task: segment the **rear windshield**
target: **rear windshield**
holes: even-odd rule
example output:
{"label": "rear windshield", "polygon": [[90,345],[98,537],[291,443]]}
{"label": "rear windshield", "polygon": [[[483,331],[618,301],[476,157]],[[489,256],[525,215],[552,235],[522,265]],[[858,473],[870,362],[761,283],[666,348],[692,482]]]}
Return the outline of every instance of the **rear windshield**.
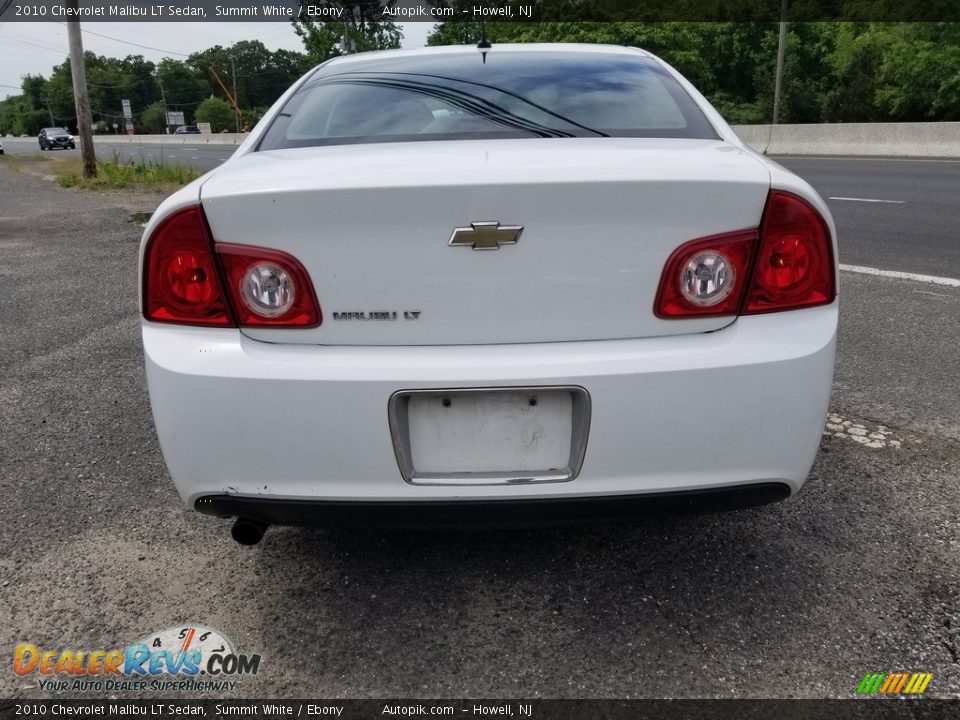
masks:
{"label": "rear windshield", "polygon": [[286,103],[261,140],[259,150],[340,144],[429,140],[550,137],[643,137],[717,139],[717,135],[701,111],[679,84],[656,63],[642,56],[578,53],[498,51],[494,48],[483,57],[480,51],[462,55],[434,55],[387,58],[322,67]]}

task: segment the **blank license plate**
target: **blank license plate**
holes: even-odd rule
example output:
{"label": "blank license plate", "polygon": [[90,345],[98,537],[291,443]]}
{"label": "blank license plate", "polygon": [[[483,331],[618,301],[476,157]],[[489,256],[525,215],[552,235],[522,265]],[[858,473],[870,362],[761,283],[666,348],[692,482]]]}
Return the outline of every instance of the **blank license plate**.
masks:
{"label": "blank license plate", "polygon": [[578,388],[541,389],[532,388],[520,390],[424,392],[406,393],[395,413],[405,419],[394,428],[396,445],[400,432],[398,455],[408,480],[416,483],[445,482],[450,483],[563,481],[576,474],[572,466],[579,463],[585,438],[585,392]]}

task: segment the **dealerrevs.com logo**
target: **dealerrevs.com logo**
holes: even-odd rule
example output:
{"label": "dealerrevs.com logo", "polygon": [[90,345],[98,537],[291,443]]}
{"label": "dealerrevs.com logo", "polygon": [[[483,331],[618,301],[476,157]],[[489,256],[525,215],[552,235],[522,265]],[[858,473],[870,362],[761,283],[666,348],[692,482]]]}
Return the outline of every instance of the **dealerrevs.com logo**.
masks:
{"label": "dealerrevs.com logo", "polygon": [[238,683],[237,677],[256,675],[260,670],[261,656],[238,653],[229,639],[217,630],[200,625],[185,624],[152,633],[125,648],[88,650],[72,649],[44,649],[30,643],[20,643],[14,648],[13,669],[16,674],[22,676],[36,675],[39,689],[57,692],[74,691],[114,692],[156,691],[181,692],[204,691],[233,691]]}

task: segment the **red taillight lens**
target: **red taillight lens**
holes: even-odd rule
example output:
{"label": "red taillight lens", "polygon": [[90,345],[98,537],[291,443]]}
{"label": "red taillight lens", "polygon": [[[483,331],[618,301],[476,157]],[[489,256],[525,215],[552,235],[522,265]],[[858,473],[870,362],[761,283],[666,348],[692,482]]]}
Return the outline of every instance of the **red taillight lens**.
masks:
{"label": "red taillight lens", "polygon": [[757,237],[757,230],[744,230],[698,239],[684,244],[671,255],[662,274],[655,303],[655,313],[658,317],[670,318],[727,315],[736,314],[741,306],[748,279],[750,263]]}
{"label": "red taillight lens", "polygon": [[[213,242],[200,206],[192,206],[175,212],[161,223],[150,237],[144,255],[143,280],[143,306],[146,319],[161,322],[208,326],[235,327],[234,317],[240,326],[261,327],[316,327],[323,321],[320,308],[306,270],[295,258],[283,252],[257,247]],[[221,267],[227,288],[225,294],[220,273]]]}
{"label": "red taillight lens", "polygon": [[832,303],[836,295],[831,237],[825,221],[816,209],[800,197],[784,191],[773,190],[769,193],[760,230],[746,230],[694,240],[684,244],[671,255],[665,266],[655,300],[655,314],[662,319],[775,312]]}
{"label": "red taillight lens", "polygon": [[764,313],[827,304],[834,300],[836,293],[831,238],[825,222],[817,210],[799,196],[773,189],[769,195],[761,228],[761,242],[754,268],[752,285],[743,310],[744,314]]}
{"label": "red taillight lens", "polygon": [[300,262],[288,254],[274,250],[237,244],[217,243],[215,248],[222,267],[236,317],[241,326],[258,327],[316,327],[322,323],[322,314],[307,272]]}
{"label": "red taillight lens", "polygon": [[192,206],[176,212],[162,222],[150,237],[144,253],[143,284],[143,306],[146,319],[154,321],[180,324],[229,327],[233,324],[219,279],[211,248],[212,244],[200,207]]}

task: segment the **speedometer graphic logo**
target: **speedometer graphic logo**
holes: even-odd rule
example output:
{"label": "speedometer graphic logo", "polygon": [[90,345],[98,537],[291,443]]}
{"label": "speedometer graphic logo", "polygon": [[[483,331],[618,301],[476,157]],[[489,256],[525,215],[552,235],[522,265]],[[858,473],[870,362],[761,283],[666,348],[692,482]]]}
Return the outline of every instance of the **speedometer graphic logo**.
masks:
{"label": "speedometer graphic logo", "polygon": [[128,664],[132,664],[137,672],[145,674],[198,675],[254,675],[259,671],[260,656],[239,654],[230,639],[218,630],[204,625],[184,623],[149,634],[127,651]]}
{"label": "speedometer graphic logo", "polygon": [[151,634],[138,641],[149,649],[152,654],[158,651],[169,651],[175,655],[182,652],[185,656],[192,651],[199,651],[200,662],[196,664],[203,668],[203,661],[208,660],[215,653],[226,655],[237,655],[232,642],[218,630],[202,625],[189,625],[185,624],[164,629]]}

